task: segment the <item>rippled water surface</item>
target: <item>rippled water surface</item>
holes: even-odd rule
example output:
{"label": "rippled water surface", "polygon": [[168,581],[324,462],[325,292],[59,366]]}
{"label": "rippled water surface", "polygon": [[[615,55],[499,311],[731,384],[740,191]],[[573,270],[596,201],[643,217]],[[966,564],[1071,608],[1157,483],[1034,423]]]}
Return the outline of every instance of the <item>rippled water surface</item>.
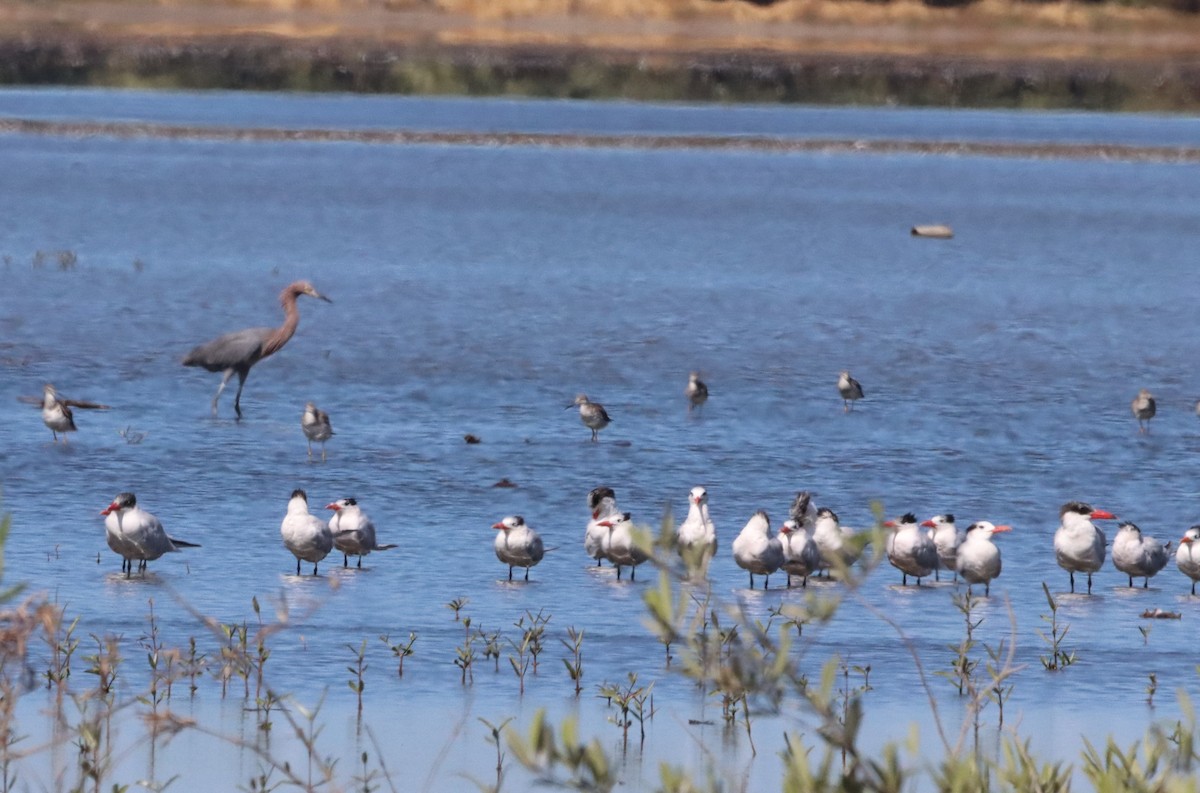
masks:
{"label": "rippled water surface", "polygon": [[[974,158],[88,139],[10,136],[1,139],[0,485],[14,525],[6,551],[6,580],[26,580],[80,616],[79,634],[122,634],[129,645],[128,691],[145,681],[138,649],[152,597],[167,641],[218,646],[191,611],[238,623],[287,603],[296,627],[276,637],[268,671],[277,687],[313,703],[327,690],[329,753],[357,756],[347,645],[368,640],[366,714],[390,762],[428,789],[461,790],[465,773],[486,779],[493,762],[476,716],[525,724],[540,705],[559,717],[573,710],[559,639],[570,625],[586,631],[583,731],[619,748],[595,686],[634,671],[657,686],[645,754],[631,754],[624,772],[632,786],[652,785],[661,758],[702,770],[708,760],[765,788],[777,781],[780,729],[806,723],[789,711],[778,725],[764,717],[755,761],[741,735],[687,721],[720,720],[717,705],[663,666],[663,648],[643,626],[642,594],[654,575],[630,583],[591,568],[581,546],[588,489],[605,482],[643,524],[685,511],[687,490],[704,483],[723,546],[709,574],[715,596],[766,620],[770,607],[802,600],[799,591],[749,591],[728,545],[755,508],[781,521],[796,489],[812,489],[850,525],[869,525],[873,499],[889,514],[947,512],[1014,525],[1000,540],[1006,568],[979,613],[983,641],[1015,635],[1020,664],[1010,712],[1050,755],[1077,759],[1080,734],[1130,736],[1175,713],[1174,690],[1197,691],[1193,639],[1200,606],[1173,562],[1143,591],[1106,566],[1091,595],[1060,599],[1078,664],[1055,676],[1040,669],[1044,580],[1058,594],[1068,587],[1050,546],[1060,504],[1076,498],[1110,510],[1166,541],[1197,521],[1195,250],[1200,249],[1200,179],[1194,166]],[[947,584],[900,589],[898,572],[884,566],[828,627],[807,629],[799,645],[813,674],[832,653],[872,669],[866,703],[871,742],[902,738],[916,720],[927,748],[937,746],[914,657],[882,613],[904,629],[952,728],[962,708],[941,676],[964,629]],[[318,578],[298,577],[278,532],[290,491],[303,486],[314,506],[354,495],[397,549],[369,557],[362,572],[327,559]],[[278,291],[304,277],[335,302],[302,301],[299,333],[249,375],[239,424],[228,391],[214,420],[208,410],[219,376],[179,365],[191,346],[231,329],[279,323]],[[548,650],[523,699],[508,665],[477,664],[474,687],[464,688],[453,661],[463,630],[445,604],[462,596],[473,625],[507,633],[527,610],[551,615]],[[204,546],[152,563],[148,577],[125,580],[104,541],[101,511],[118,491],[129,490],[176,535]],[[639,108],[587,105],[588,128],[628,130],[630,112],[672,131],[760,132],[726,108]],[[245,96],[141,95],[135,101],[151,117],[280,125]],[[492,522],[518,512],[556,548],[525,582],[510,584],[491,550]],[[112,404],[112,412],[77,411],[78,432],[60,446],[20,395],[36,395],[47,381],[68,396]],[[1170,144],[1187,121],[1121,117],[1087,116],[1096,137]],[[313,110],[292,123],[331,127],[370,123],[379,99],[290,100]],[[54,115],[123,119],[130,94],[52,91]],[[308,462],[298,420],[307,399],[330,411],[335,431],[326,464]],[[157,759],[164,778],[228,749],[185,737]],[[580,391],[605,404],[614,419],[595,445],[567,403]],[[462,126],[506,128],[512,102],[457,101]],[[935,138],[972,117],[950,112],[907,114],[905,137]],[[1018,138],[1043,139],[1053,117],[988,113]],[[701,415],[688,417],[682,392],[690,369],[700,369],[713,394]],[[1128,402],[1144,386],[1160,406],[1150,434],[1139,436]],[[377,636],[419,635],[402,680]],[[844,367],[864,383],[867,398],[845,415],[834,382]],[[0,115],[34,117],[38,92],[3,92]],[[205,682],[193,708],[229,722],[217,683]],[[950,223],[953,240],[910,238],[914,223]],[[756,118],[818,121],[830,111],[754,110]],[[527,118],[571,116],[573,105],[522,103]],[[254,764],[245,756],[225,770],[227,785],[246,784]],[[854,111],[865,128],[889,129],[890,111]],[[1181,620],[1140,620],[1147,607],[1182,612]],[[1161,688],[1154,711],[1144,704],[1149,672]],[[130,779],[148,774],[141,753],[125,766]],[[54,251],[76,252],[74,269],[61,269]]]}

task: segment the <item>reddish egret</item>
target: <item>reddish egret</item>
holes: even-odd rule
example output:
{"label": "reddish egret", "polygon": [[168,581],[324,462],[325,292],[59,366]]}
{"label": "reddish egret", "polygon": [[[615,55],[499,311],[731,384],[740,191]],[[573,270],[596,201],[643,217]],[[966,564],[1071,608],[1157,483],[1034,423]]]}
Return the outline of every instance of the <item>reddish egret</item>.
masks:
{"label": "reddish egret", "polygon": [[1138,393],[1131,403],[1131,410],[1139,424],[1139,432],[1144,433],[1148,432],[1148,422],[1156,415],[1156,402],[1149,390],[1143,388]]}
{"label": "reddish egret", "polygon": [[60,431],[64,434],[63,443],[67,443],[67,432],[77,431],[71,408],[108,410],[109,406],[92,402],[66,399],[59,396],[52,384],[45,384],[42,398],[26,396],[17,397],[20,401],[40,406],[42,411],[42,418],[47,427],[51,429],[55,444],[58,440],[57,435]]}
{"label": "reddish egret", "polygon": [[105,524],[108,546],[123,558],[122,570],[129,576],[133,568],[133,560],[139,560],[139,570],[144,572],[148,561],[156,560],[166,553],[176,552],[185,547],[201,547],[198,545],[168,536],[158,518],[140,508],[133,493],[124,492],[117,495],[108,507],[100,513],[106,516]]}
{"label": "reddish egret", "polygon": [[285,546],[296,558],[296,576],[301,575],[301,561],[313,563],[313,576],[317,574],[317,564],[326,557],[333,547],[332,533],[325,522],[310,512],[305,491],[297,488],[291,494],[286,515],[281,524],[281,534]]}
{"label": "reddish egret", "polygon": [[701,407],[708,397],[708,389],[705,383],[699,379],[699,373],[694,371],[689,374],[689,381],[685,389],[685,394],[688,398],[689,402],[688,409],[690,413],[693,410]]}
{"label": "reddish egret", "polygon": [[357,567],[362,568],[362,557],[373,551],[382,551],[398,547],[393,544],[381,545],[377,543],[375,526],[354,498],[343,498],[325,506],[335,513],[329,521],[328,526],[332,534],[335,548],[344,553],[344,567],[348,567],[348,555],[358,556]]}
{"label": "reddish egret", "polygon": [[285,315],[285,323],[278,328],[253,328],[232,332],[193,349],[183,360],[184,366],[199,366],[209,371],[223,372],[223,377],[212,402],[212,414],[216,416],[219,397],[234,374],[238,375],[239,383],[235,400],[235,410],[239,421],[241,417],[240,398],[248,372],[257,362],[277,352],[292,338],[298,326],[299,314],[296,303],[298,296],[306,295],[332,303],[330,299],[322,295],[307,281],[298,281],[286,287],[279,296]]}
{"label": "reddish egret", "polygon": [[313,456],[311,445],[313,441],[321,442],[322,461],[326,461],[325,443],[333,434],[328,413],[317,408],[313,402],[307,402],[301,421],[302,429],[308,441],[308,456],[311,460]]}
{"label": "reddish egret", "polygon": [[598,432],[609,424],[611,420],[604,407],[598,403],[591,402],[586,394],[579,394],[567,408],[579,406],[580,421],[592,431],[591,440],[595,443],[598,439]]}
{"label": "reddish egret", "polygon": [[851,377],[849,371],[841,371],[839,377],[837,386],[840,394],[844,401],[844,411],[849,412],[852,408],[851,402],[863,398],[864,394],[862,386],[858,381]]}
{"label": "reddish egret", "polygon": [[502,521],[493,524],[492,528],[499,530],[494,541],[494,550],[498,559],[509,566],[508,580],[512,580],[514,567],[525,567],[524,580],[529,581],[529,569],[539,563],[544,555],[544,544],[537,532],[527,526],[522,515],[506,516]]}

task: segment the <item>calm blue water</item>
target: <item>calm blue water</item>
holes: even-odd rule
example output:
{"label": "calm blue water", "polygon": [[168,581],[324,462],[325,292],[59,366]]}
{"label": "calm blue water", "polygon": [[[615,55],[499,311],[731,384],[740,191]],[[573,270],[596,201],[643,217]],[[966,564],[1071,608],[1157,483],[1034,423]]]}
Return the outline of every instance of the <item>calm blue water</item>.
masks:
{"label": "calm blue water", "polygon": [[[1103,738],[1110,726],[1096,717],[1123,708],[1131,735],[1174,711],[1172,691],[1197,691],[1192,626],[1200,607],[1172,562],[1147,591],[1129,591],[1111,567],[1097,576],[1095,596],[1062,599],[1078,664],[1057,677],[1041,671],[1042,583],[1066,591],[1050,545],[1060,504],[1078,498],[1113,511],[1166,541],[1198,521],[1194,462],[1200,449],[1193,252],[1200,246],[1200,180],[1195,166],[938,157],[70,139],[6,136],[1,141],[0,423],[5,427],[0,480],[14,527],[6,550],[7,580],[27,580],[80,616],[79,634],[123,634],[134,658],[152,597],[167,640],[216,644],[184,605],[225,622],[254,620],[250,600],[289,607],[295,628],[276,637],[268,671],[277,687],[312,703],[328,688],[331,752],[353,752],[353,696],[345,686],[350,645],[369,640],[367,721],[386,737],[390,766],[411,766],[427,789],[460,789],[464,772],[486,779],[491,763],[476,716],[525,724],[537,705],[569,713],[571,692],[558,641],[569,625],[586,630],[583,732],[617,740],[594,686],[634,671],[655,683],[657,714],[645,755],[625,769],[631,784],[652,784],[659,757],[704,768],[704,752],[680,756],[680,743],[721,745],[734,765],[765,786],[777,779],[778,734],[797,720],[762,729],[757,760],[718,727],[687,727],[688,719],[720,719],[713,702],[662,666],[663,647],[642,627],[642,589],[590,569],[581,547],[588,489],[607,482],[639,522],[657,524],[666,506],[681,516],[692,485],[707,485],[723,548],[710,572],[714,594],[760,618],[801,593],[749,591],[727,548],[755,508],[781,520],[796,489],[812,489],[851,526],[869,525],[872,499],[890,514],[948,512],[1015,525],[1000,541],[1005,563],[977,636],[992,643],[1015,632],[1020,663],[1011,714],[1062,757],[1077,759],[1079,731]],[[738,109],[493,101],[2,91],[0,116],[162,120],[278,126],[418,126],[451,128],[819,134],[1179,142],[1196,120],[1093,115]],[[873,742],[903,738],[912,719],[935,744],[911,654],[872,608],[890,614],[909,634],[928,674],[948,667],[963,626],[947,586],[900,590],[898,572],[881,568],[829,627],[807,630],[801,646],[813,675],[833,652],[872,669]],[[355,495],[396,550],[371,556],[362,572],[324,563],[319,579],[299,578],[277,532],[292,488],[307,488],[313,506]],[[296,338],[250,374],[238,424],[227,392],[217,421],[208,415],[218,376],[178,365],[189,348],[230,329],[279,323],[278,290],[296,278],[308,278],[335,303],[303,300]],[[453,661],[462,630],[445,604],[461,596],[474,626],[507,631],[527,610],[552,614],[542,672],[522,700],[506,660],[498,675],[481,662],[465,691]],[[155,562],[147,579],[123,580],[97,513],[128,489],[175,534],[205,547]],[[492,522],[519,512],[555,547],[527,584],[509,585],[491,550]],[[16,401],[50,381],[65,395],[113,404],[109,413],[79,412],[70,446],[54,445],[36,410]],[[309,464],[298,420],[308,399],[330,411],[335,431],[326,464]],[[597,445],[566,404],[580,391],[605,404],[615,420]],[[689,369],[701,369],[713,395],[700,418],[688,418],[682,393]],[[1160,406],[1150,436],[1139,436],[1128,404],[1141,386],[1152,389]],[[419,634],[401,681],[377,636]],[[843,367],[863,382],[868,397],[845,416],[834,383]],[[955,227],[951,241],[911,239],[910,225],[937,222]],[[77,253],[75,270],[33,266],[36,251]],[[953,721],[960,705],[942,678],[929,678]],[[1183,612],[1183,620],[1144,622],[1139,613],[1154,606]],[[220,709],[218,683],[205,683],[197,708]],[[1158,710],[1144,706],[1147,673],[1159,676]],[[146,433],[136,446],[118,432]],[[129,669],[131,693],[145,674]]]}

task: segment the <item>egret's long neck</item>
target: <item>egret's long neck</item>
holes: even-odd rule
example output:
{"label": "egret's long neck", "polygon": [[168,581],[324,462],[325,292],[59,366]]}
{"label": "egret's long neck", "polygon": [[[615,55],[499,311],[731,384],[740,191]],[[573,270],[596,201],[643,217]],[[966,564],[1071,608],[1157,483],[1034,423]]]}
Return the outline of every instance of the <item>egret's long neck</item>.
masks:
{"label": "egret's long neck", "polygon": [[297,330],[299,322],[299,314],[297,306],[298,293],[289,288],[282,293],[280,299],[285,315],[285,322],[264,342],[262,357],[266,357],[277,351],[289,341]]}

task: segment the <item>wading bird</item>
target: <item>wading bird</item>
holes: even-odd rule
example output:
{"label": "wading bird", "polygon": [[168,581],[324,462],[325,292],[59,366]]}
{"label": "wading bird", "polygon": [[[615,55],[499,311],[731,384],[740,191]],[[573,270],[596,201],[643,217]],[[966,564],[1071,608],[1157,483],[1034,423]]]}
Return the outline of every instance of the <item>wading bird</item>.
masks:
{"label": "wading bird", "polygon": [[333,547],[333,536],[326,522],[310,513],[305,490],[297,489],[292,492],[287,509],[287,513],[282,522],[280,531],[285,546],[296,558],[296,576],[301,575],[301,561],[313,563],[313,576],[317,575],[318,563],[326,557]]}
{"label": "wading bird", "polygon": [[1195,595],[1195,586],[1200,577],[1200,525],[1195,525],[1188,529],[1181,539],[1176,554],[1176,561],[1178,569],[1192,581],[1191,594]]}
{"label": "wading bird", "polygon": [[185,547],[200,547],[199,545],[168,536],[158,518],[138,507],[135,495],[129,492],[124,492],[117,495],[107,508],[99,513],[105,516],[106,539],[109,547],[123,558],[122,570],[128,578],[133,569],[133,560],[139,560],[138,570],[146,571],[148,561],[156,560],[166,553],[176,552]]}
{"label": "wading bird", "polygon": [[689,413],[695,409],[699,409],[706,401],[708,397],[708,389],[705,383],[700,380],[698,372],[692,371],[689,376],[689,381],[685,389],[685,394],[689,400],[688,409]]}
{"label": "wading bird", "polygon": [[1011,531],[1011,526],[1003,525],[995,525],[986,521],[978,521],[968,527],[964,538],[957,549],[955,570],[968,582],[968,593],[972,584],[984,584],[986,596],[990,595],[990,581],[999,576],[1002,568],[1000,550],[992,541],[993,534]]}
{"label": "wading bird", "polygon": [[1138,526],[1132,522],[1127,521],[1121,523],[1112,545],[1112,559],[1114,567],[1129,577],[1129,587],[1133,587],[1133,577],[1144,577],[1143,588],[1148,588],[1148,580],[1166,566],[1169,553],[1169,541],[1165,546],[1157,539],[1144,536]]}
{"label": "wading bird", "polygon": [[321,442],[322,462],[326,461],[325,442],[334,435],[328,413],[317,408],[313,402],[307,402],[301,421],[301,425],[308,442],[308,457],[312,460],[312,441]]}
{"label": "wading bird", "polygon": [[539,563],[544,555],[544,546],[542,540],[536,531],[526,525],[523,516],[515,515],[506,517],[491,527],[500,531],[494,542],[494,549],[498,559],[509,566],[508,580],[513,580],[513,567],[525,567],[524,580],[529,581],[529,569]]}
{"label": "wading bird", "polygon": [[1156,415],[1156,402],[1151,393],[1148,389],[1142,388],[1131,402],[1131,410],[1133,414],[1138,421],[1140,433],[1148,433],[1149,427],[1149,421]]}
{"label": "wading bird", "polygon": [[590,401],[586,394],[579,394],[567,408],[578,406],[581,422],[591,430],[592,434],[591,440],[594,442],[598,441],[598,432],[610,423],[611,419],[602,405]]}
{"label": "wading bird", "polygon": [[333,536],[334,547],[344,554],[344,567],[348,567],[348,555],[358,555],[357,567],[362,568],[362,557],[373,551],[381,551],[396,548],[395,544],[378,545],[376,537],[376,531],[373,523],[357,504],[355,498],[344,498],[326,505],[326,509],[333,510],[335,514],[330,518],[328,526]]}
{"label": "wading bird", "polygon": [[768,514],[763,510],[757,510],[732,544],[733,557],[738,566],[748,571],[750,580],[750,588],[754,590],[754,574],[764,575],[764,589],[769,588],[769,575],[779,569],[784,563],[784,555],[780,539],[770,535],[770,523]]}
{"label": "wading bird", "polygon": [[17,398],[23,402],[41,407],[43,423],[53,431],[54,443],[58,442],[58,433],[63,433],[63,444],[67,443],[67,432],[77,431],[71,408],[107,410],[109,406],[87,401],[65,399],[58,395],[53,385],[46,383],[44,387],[42,397],[21,396]]}
{"label": "wading bird", "polygon": [[1057,564],[1069,572],[1071,592],[1074,593],[1074,572],[1087,573],[1088,592],[1090,595],[1092,586],[1092,574],[1100,569],[1105,557],[1106,536],[1092,521],[1102,519],[1115,519],[1115,515],[1105,510],[1096,510],[1086,503],[1072,501],[1065,504],[1060,510],[1060,525],[1054,536],[1054,546]]}
{"label": "wading bird", "polygon": [[605,486],[600,486],[589,492],[588,499],[590,518],[585,530],[584,547],[588,556],[596,560],[597,567],[601,566],[601,562],[604,557],[604,545],[609,533],[608,527],[601,525],[601,521],[618,513],[613,489]]}
{"label": "wading bird", "polygon": [[940,569],[946,569],[953,572],[956,580],[958,575],[956,561],[957,549],[964,539],[963,534],[957,530],[953,514],[936,515],[920,524],[929,529],[928,535],[935,543],[939,562],[938,567],[935,571],[935,580],[940,580]]}
{"label": "wading bird", "polygon": [[902,585],[907,585],[907,575],[915,576],[920,587],[920,579],[927,576],[937,568],[938,558],[936,543],[925,533],[921,532],[914,513],[907,513],[899,519],[885,521],[882,525],[893,530],[893,534],[887,540],[887,557],[890,563],[902,572]]}
{"label": "wading bird", "polygon": [[285,315],[285,323],[277,328],[251,328],[233,332],[196,347],[187,354],[181,363],[186,366],[198,366],[213,372],[223,372],[222,380],[212,401],[212,414],[216,416],[219,397],[232,377],[236,374],[239,380],[235,401],[235,411],[239,421],[241,417],[240,398],[248,372],[259,361],[277,352],[292,338],[298,326],[299,314],[296,302],[299,296],[306,295],[331,303],[330,299],[320,294],[308,281],[297,281],[286,287],[279,296]]}
{"label": "wading bird", "polygon": [[858,381],[851,377],[849,371],[840,371],[837,387],[840,394],[844,401],[844,412],[849,412],[852,408],[852,402],[863,398],[864,394],[862,386]]}

